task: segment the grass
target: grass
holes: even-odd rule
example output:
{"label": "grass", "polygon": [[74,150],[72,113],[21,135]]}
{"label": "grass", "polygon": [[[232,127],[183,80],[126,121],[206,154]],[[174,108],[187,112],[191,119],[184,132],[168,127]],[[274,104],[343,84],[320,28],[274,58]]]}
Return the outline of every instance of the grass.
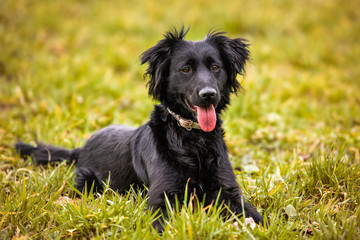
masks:
{"label": "grass", "polygon": [[[356,239],[360,234],[360,96],[358,92],[360,88],[360,48],[358,41],[360,16],[357,1],[303,1],[299,2],[279,1],[127,1],[57,1],[3,0],[0,7],[0,239],[58,239],[62,238],[127,239],[323,239]],[[15,154],[13,145],[19,138],[33,144],[36,140],[69,148],[81,146],[91,134],[102,127],[113,123],[138,126],[146,122],[154,104],[148,97],[142,75],[146,66],[140,66],[139,55],[158,41],[167,29],[183,24],[192,26],[187,39],[202,39],[209,29],[217,27],[227,31],[231,37],[245,37],[251,42],[252,61],[247,67],[246,79],[240,78],[245,91],[232,99],[232,105],[223,117],[230,157],[239,183],[245,195],[272,224],[267,228],[257,227],[253,230],[234,215],[227,221],[218,216],[223,206],[204,206],[198,199],[189,197],[184,207],[173,208],[163,236],[151,231],[152,214],[147,210],[146,192],[130,191],[123,197],[107,188],[103,195],[78,198],[73,187],[73,166],[60,165],[45,167],[34,166],[31,161],[24,161]]]}

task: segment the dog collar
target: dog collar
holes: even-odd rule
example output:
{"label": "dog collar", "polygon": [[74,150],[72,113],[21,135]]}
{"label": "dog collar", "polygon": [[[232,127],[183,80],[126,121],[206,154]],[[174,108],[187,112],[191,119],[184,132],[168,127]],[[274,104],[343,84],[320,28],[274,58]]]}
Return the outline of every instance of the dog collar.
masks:
{"label": "dog collar", "polygon": [[190,120],[182,118],[181,116],[173,112],[168,108],[167,107],[168,112],[177,120],[178,125],[184,127],[186,130],[191,131],[193,129],[197,129],[201,130],[201,128],[200,126],[197,122]]}

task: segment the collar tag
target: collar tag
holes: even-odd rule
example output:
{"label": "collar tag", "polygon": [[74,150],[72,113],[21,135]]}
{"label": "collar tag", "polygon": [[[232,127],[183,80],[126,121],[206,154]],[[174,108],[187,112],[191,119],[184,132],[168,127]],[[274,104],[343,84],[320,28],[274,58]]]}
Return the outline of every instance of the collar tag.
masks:
{"label": "collar tag", "polygon": [[178,125],[184,127],[186,130],[191,131],[193,129],[201,129],[200,125],[196,122],[194,121],[182,118],[181,116],[173,112],[168,108],[167,107],[168,112],[177,120]]}

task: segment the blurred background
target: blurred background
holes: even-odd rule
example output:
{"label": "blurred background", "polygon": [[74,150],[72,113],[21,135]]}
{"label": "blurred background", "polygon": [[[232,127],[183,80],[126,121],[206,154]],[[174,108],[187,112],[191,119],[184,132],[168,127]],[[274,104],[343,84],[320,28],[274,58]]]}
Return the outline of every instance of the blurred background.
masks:
{"label": "blurred background", "polygon": [[161,39],[163,33],[173,27],[191,26],[187,40],[202,40],[211,29],[223,29],[231,37],[241,37],[249,40],[252,59],[247,66],[247,76],[239,78],[244,88],[244,92],[233,97],[232,106],[225,115],[226,139],[234,155],[250,153],[258,148],[260,152],[264,150],[284,149],[289,152],[295,147],[307,149],[320,142],[327,144],[337,143],[359,149],[360,104],[359,55],[360,17],[358,1],[322,0],[288,1],[283,0],[235,1],[226,0],[218,1],[201,0],[197,1],[152,0],[148,1],[99,1],[89,0],[85,1],[3,0],[0,6],[0,140],[0,154],[4,157],[11,155],[12,144],[19,137],[32,142],[37,137],[40,141],[69,146],[80,146],[93,131],[109,124],[116,123],[137,126],[146,122],[154,104],[147,96],[146,83],[142,76],[146,66],[140,66],[139,56],[142,52],[154,45]]}

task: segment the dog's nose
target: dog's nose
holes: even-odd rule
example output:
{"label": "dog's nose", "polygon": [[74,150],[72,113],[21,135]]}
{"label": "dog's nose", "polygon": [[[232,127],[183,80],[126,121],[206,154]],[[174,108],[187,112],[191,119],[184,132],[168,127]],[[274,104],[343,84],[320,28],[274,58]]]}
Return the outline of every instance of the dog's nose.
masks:
{"label": "dog's nose", "polygon": [[207,87],[202,89],[199,92],[199,96],[204,99],[210,99],[216,96],[217,92],[214,88]]}

